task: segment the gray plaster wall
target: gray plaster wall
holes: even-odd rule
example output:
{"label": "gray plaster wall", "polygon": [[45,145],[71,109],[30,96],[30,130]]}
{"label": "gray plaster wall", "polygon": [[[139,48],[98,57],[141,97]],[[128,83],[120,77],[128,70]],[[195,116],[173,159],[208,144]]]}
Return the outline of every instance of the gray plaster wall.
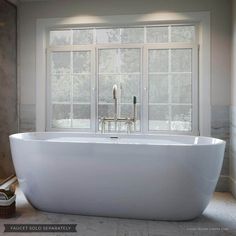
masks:
{"label": "gray plaster wall", "polygon": [[17,133],[17,94],[16,57],[16,22],[17,12],[15,7],[11,4],[4,0],[0,0],[0,181],[14,174],[14,170],[12,162],[10,149],[9,140],[8,136],[13,133]]}

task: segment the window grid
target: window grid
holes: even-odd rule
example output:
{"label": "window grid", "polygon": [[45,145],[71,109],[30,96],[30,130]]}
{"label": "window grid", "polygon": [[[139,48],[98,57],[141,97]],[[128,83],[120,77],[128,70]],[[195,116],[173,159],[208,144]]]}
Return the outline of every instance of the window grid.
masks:
{"label": "window grid", "polygon": [[[171,78],[170,74],[172,61],[171,58],[171,51],[172,50],[168,49],[168,61],[169,59],[168,64],[168,106],[169,114],[168,125],[169,129],[167,130],[171,130],[171,126],[172,114],[171,97],[172,93],[171,95]],[[170,33],[171,35],[170,31],[170,27],[168,27],[169,29],[169,42],[170,40],[170,36],[171,38]]]}
{"label": "window grid", "polygon": [[[91,78],[91,64],[90,67],[90,72],[83,73],[79,72],[75,72],[74,69],[73,61],[74,53],[87,52],[89,52],[90,56],[90,60],[91,58],[91,53],[88,49],[79,51],[78,50],[72,51],[65,51],[70,53],[70,68],[69,73],[56,72],[48,72],[48,77],[55,75],[68,75],[68,76],[70,80],[70,90],[69,101],[60,101],[52,100],[51,97],[50,93],[51,83],[48,83],[49,90],[48,95],[49,100],[51,101],[51,106],[50,104],[51,110],[50,108],[48,113],[48,117],[51,117],[50,122],[48,125],[49,128],[50,126],[54,128],[52,116],[52,109],[54,105],[66,105],[70,106],[69,119],[69,124],[70,124],[68,128],[72,129],[74,127],[74,105],[90,105],[92,101],[88,102],[83,102],[85,101],[80,102],[76,102],[74,96],[74,83],[75,75],[87,75]],[[84,128],[88,130],[91,128],[86,128]],[[91,121],[90,123],[90,127],[91,127]],[[85,78],[81,78],[82,80]],[[51,68],[50,65],[49,68]],[[49,60],[50,63],[50,58]],[[91,96],[91,91],[90,94]],[[54,127],[57,128],[59,127]],[[50,53],[49,56],[50,57]]]}
{"label": "window grid", "polygon": [[[189,47],[190,48],[181,48],[181,51],[182,50],[186,49],[191,51],[191,56],[190,71],[186,72],[176,71],[172,71],[172,55],[171,57],[172,50],[176,50],[174,49],[166,49],[164,50],[168,50],[168,71],[166,72],[148,72],[148,79],[151,75],[167,75],[168,77],[168,103],[164,102],[148,102],[150,108],[153,105],[158,105],[164,107],[164,106],[168,106],[168,129],[163,128],[163,131],[174,131],[175,133],[174,123],[176,123],[175,120],[172,120],[173,116],[173,109],[179,107],[189,107],[191,114],[190,119],[191,127],[188,128],[190,132],[194,132],[196,129],[196,125],[195,128],[193,122],[196,122],[196,118],[193,119],[193,107],[196,113],[195,109],[198,109],[194,107],[193,106],[195,98],[194,97],[193,78],[192,73],[193,75],[193,67],[192,69],[194,59],[193,52],[193,48]],[[173,102],[172,100],[173,94],[172,89],[173,79],[174,81],[173,75],[181,75],[179,74],[186,75],[191,75],[190,81],[191,87],[191,95],[192,93],[191,101],[190,103],[178,102]],[[148,50],[162,50],[162,47],[161,49],[157,47],[148,47],[147,51]],[[156,130],[150,127],[150,125],[151,119],[147,119],[149,120],[148,124],[149,124],[148,130],[151,132]],[[186,132],[185,130],[186,130],[188,126],[186,123],[185,127],[183,131]],[[181,121],[187,122],[186,117]],[[161,131],[159,128],[157,132]],[[149,62],[147,66],[148,68],[149,66]],[[150,118],[150,112],[149,114],[148,112],[149,116]],[[172,124],[173,122],[173,126],[172,128]],[[150,83],[149,79],[148,80]],[[150,87],[149,90],[150,92]],[[148,98],[149,100],[149,95]]]}
{"label": "window grid", "polygon": [[[118,87],[119,100],[118,103],[119,104],[118,109],[118,117],[125,117],[122,113],[122,108],[123,106],[123,110],[125,105],[130,105],[131,107],[132,103],[130,102],[124,102],[121,95],[122,91],[119,86],[122,85],[122,76],[129,75],[136,75],[140,78],[135,78],[139,80],[139,86],[137,106],[137,111],[141,110],[140,109],[140,86],[142,71],[142,67],[139,68],[139,72],[122,72],[121,67],[122,63],[121,62],[121,50],[130,49],[134,49],[139,50],[140,57],[140,61],[139,62],[141,66],[142,62],[142,49],[140,46],[139,48],[135,47],[129,47],[125,46],[115,46],[111,48],[110,47],[100,46],[98,47],[97,60],[97,73],[98,77],[97,81],[98,87],[99,88],[100,80],[100,76],[103,75],[112,75],[117,76],[117,80],[116,83]],[[99,69],[99,55],[100,55],[99,51],[102,50],[106,50],[108,49],[117,50],[118,56],[118,62],[117,60],[118,67],[118,71],[112,72],[100,72]],[[113,102],[103,102],[99,101],[99,89],[97,91],[98,97],[97,104],[97,108],[101,105],[113,106]],[[124,129],[124,124],[120,124],[121,129]],[[138,127],[137,131],[139,132],[141,128],[137,125],[136,127]],[[98,120],[100,117],[98,111],[97,114]],[[97,124],[98,129],[96,130],[100,130],[99,124]],[[111,88],[109,91],[112,97]],[[138,121],[137,119],[137,124],[140,123],[139,119]],[[132,94],[135,95],[137,94]]]}
{"label": "window grid", "polygon": [[[149,96],[147,91],[145,94],[142,89],[142,84],[144,84],[145,78],[148,79],[149,75],[154,74],[159,75],[164,74],[168,74],[168,91],[169,121],[169,131],[171,131],[171,124],[170,120],[172,119],[172,109],[171,105],[193,105],[193,98],[192,103],[188,104],[189,103],[172,103],[171,98],[171,74],[192,74],[192,72],[173,72],[170,70],[171,64],[171,48],[183,48],[183,43],[179,43],[175,43],[171,42],[171,26],[173,25],[168,25],[168,43],[158,43],[153,45],[159,46],[164,49],[168,49],[169,59],[168,72],[148,72],[148,76],[142,76],[142,70],[146,63],[141,63],[140,73],[119,73],[120,79],[122,75],[131,75],[133,74],[140,75],[140,93],[139,95],[142,103],[138,104],[141,106],[160,105],[165,105],[165,103],[145,103],[145,96]],[[72,67],[71,78],[71,110],[72,111],[70,115],[71,119],[71,128],[73,128],[73,116],[74,118],[73,110],[73,106],[77,104],[90,104],[90,103],[80,102],[73,102],[73,75],[81,73],[74,73],[73,70],[73,50],[76,50],[74,46],[69,50],[72,56],[71,65]],[[145,54],[143,52],[148,50],[148,48],[145,44],[147,43],[146,32],[147,27],[154,27],[152,26],[144,26],[144,43],[138,43],[141,48],[141,54]],[[120,45],[112,45],[114,44],[103,45],[113,48],[123,48],[127,46],[131,48],[136,48],[136,43],[132,44],[123,43]],[[96,44],[96,28],[92,28],[93,34],[93,45],[96,49],[103,46],[100,44]],[[49,52],[59,50],[63,47],[65,51],[68,51],[67,46],[53,46],[49,45]],[[187,48],[195,48],[196,41],[191,43],[184,43],[184,44],[188,46]],[[73,29],[70,29],[72,37],[70,37],[70,44],[73,45],[73,37],[74,33],[75,33]],[[142,123],[141,131],[145,131],[144,127],[143,129],[144,124],[142,124],[143,118],[146,114],[141,114],[141,125]],[[90,117],[90,128],[93,120],[97,121],[98,117]],[[98,78],[101,75],[109,75],[109,73],[100,73],[97,71]],[[95,109],[98,109],[98,98],[95,104]],[[61,102],[53,102],[53,104],[68,104]],[[91,104],[94,103],[94,98],[92,95],[93,99],[91,99]],[[91,72],[89,73],[84,73],[84,75],[89,74],[91,78]],[[120,34],[121,35],[122,28],[119,28]],[[143,57],[141,57],[141,61],[145,61]],[[110,75],[116,75],[116,73],[110,73]],[[148,131],[152,132],[153,131],[148,128]],[[148,45],[152,45],[152,43],[148,43]],[[79,45],[79,47],[83,47],[83,45]],[[167,44],[170,44],[169,47],[167,47]],[[99,81],[96,81],[97,86]],[[121,103],[124,104],[131,104],[129,103]],[[88,44],[86,46],[91,48]],[[95,114],[99,114],[96,111]],[[131,28],[130,26],[126,28]],[[96,129],[98,132],[98,128],[96,128]],[[193,122],[193,119],[190,120]],[[98,127],[98,125],[95,126]],[[100,104],[104,103],[99,103]]]}
{"label": "window grid", "polygon": [[[73,63],[73,59],[74,53],[72,52],[70,53],[71,57],[71,61],[70,65],[71,69],[71,87],[70,91],[71,95],[71,102],[70,107],[71,105],[70,112],[70,124],[72,129],[73,127],[73,116],[74,118],[73,109],[73,105],[74,107],[73,101],[74,103],[73,99],[74,101],[73,96],[73,90],[74,78],[73,71],[74,73]],[[72,38],[71,36],[71,40],[72,42]]]}

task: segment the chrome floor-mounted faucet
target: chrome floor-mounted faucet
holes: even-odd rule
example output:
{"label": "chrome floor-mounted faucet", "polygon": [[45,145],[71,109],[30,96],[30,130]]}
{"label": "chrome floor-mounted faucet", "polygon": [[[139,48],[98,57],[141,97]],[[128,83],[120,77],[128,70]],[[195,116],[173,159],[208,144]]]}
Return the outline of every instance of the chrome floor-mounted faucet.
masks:
{"label": "chrome floor-mounted faucet", "polygon": [[135,132],[136,128],[136,96],[133,96],[133,116],[131,117],[121,118],[123,117],[118,117],[118,86],[115,84],[114,83],[112,90],[112,94],[114,102],[114,113],[113,117],[102,117],[100,118],[101,126],[101,132],[104,133],[105,133],[105,129],[106,123],[110,124],[110,122],[114,122],[115,126],[115,132],[117,132],[117,126],[118,122],[124,122],[127,126],[127,133],[131,133],[132,127],[133,125],[133,129]]}

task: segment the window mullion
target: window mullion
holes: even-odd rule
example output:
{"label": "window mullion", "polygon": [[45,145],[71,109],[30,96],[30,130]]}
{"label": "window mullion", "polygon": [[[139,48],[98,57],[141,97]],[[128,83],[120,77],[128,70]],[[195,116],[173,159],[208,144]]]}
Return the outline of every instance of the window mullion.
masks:
{"label": "window mullion", "polygon": [[141,118],[140,124],[141,126],[141,132],[146,133],[148,132],[149,122],[149,103],[148,94],[149,96],[148,89],[148,49],[145,45],[143,48],[143,54],[142,58],[143,64],[142,79],[141,88],[142,86],[141,101],[141,108],[142,106],[141,115],[142,113]]}
{"label": "window mullion", "polygon": [[172,64],[171,57],[171,49],[169,49],[168,52],[168,112],[169,116],[168,120],[169,122],[168,121],[169,125],[169,131],[171,131],[172,114],[172,110],[171,101],[172,95],[171,84],[171,80],[172,80],[170,72],[171,72],[171,62]]}
{"label": "window mullion", "polygon": [[46,53],[47,55],[47,62],[46,60],[47,66],[47,89],[46,93],[47,99],[46,97],[47,104],[46,121],[46,130],[51,129],[52,127],[52,109],[53,111],[52,103],[51,92],[52,94],[51,85],[51,51],[49,50],[48,49]]}
{"label": "window mullion", "polygon": [[90,83],[91,101],[91,105],[90,109],[91,113],[90,118],[91,122],[90,123],[90,128],[92,132],[96,132],[96,126],[97,118],[96,120],[97,115],[96,114],[97,106],[97,102],[96,102],[98,94],[97,93],[98,90],[96,89],[97,87],[97,81],[96,64],[96,60],[95,49],[94,45],[91,50],[91,66]]}
{"label": "window mullion", "polygon": [[[118,87],[118,96],[117,113],[118,113],[117,116],[120,117],[121,115],[121,108],[122,104],[121,103],[122,101],[121,94],[122,96],[121,92],[121,88],[122,90],[121,85],[121,48],[117,49],[118,51],[118,73],[119,77],[118,75],[119,80],[117,85]],[[120,124],[117,124],[117,131],[120,127]],[[120,41],[121,39],[121,28],[120,30]]]}
{"label": "window mullion", "polygon": [[74,109],[73,104],[73,85],[74,81],[73,74],[74,69],[73,68],[73,55],[74,51],[73,50],[69,53],[71,53],[70,57],[71,61],[71,65],[70,78],[71,87],[70,96],[71,96],[70,99],[71,106],[70,113],[70,119],[71,119],[70,123],[70,127],[73,128],[74,110],[73,112]]}
{"label": "window mullion", "polygon": [[96,47],[96,28],[93,28],[93,44],[91,56],[91,70],[92,68],[91,75],[91,117],[91,131],[95,133],[97,132],[99,128],[98,129],[99,124],[98,117],[98,77],[98,64],[97,66],[98,60],[98,51]]}
{"label": "window mullion", "polygon": [[193,134],[198,135],[200,134],[199,129],[199,123],[198,125],[199,119],[199,99],[198,101],[199,93],[199,83],[198,78],[199,78],[198,74],[199,74],[198,68],[199,70],[198,63],[199,63],[198,61],[199,55],[198,57],[199,49],[198,45],[192,49],[192,72],[191,76],[192,86],[192,124],[192,130]]}
{"label": "window mullion", "polygon": [[99,49],[96,45],[95,48],[94,53],[95,51],[94,60],[95,75],[94,78],[95,88],[94,99],[95,103],[95,107],[94,111],[95,111],[94,121],[95,127],[95,131],[98,132],[99,130],[99,123],[98,110],[98,106],[99,100],[98,102],[99,94],[99,68],[98,70],[99,63],[98,58],[99,60]]}

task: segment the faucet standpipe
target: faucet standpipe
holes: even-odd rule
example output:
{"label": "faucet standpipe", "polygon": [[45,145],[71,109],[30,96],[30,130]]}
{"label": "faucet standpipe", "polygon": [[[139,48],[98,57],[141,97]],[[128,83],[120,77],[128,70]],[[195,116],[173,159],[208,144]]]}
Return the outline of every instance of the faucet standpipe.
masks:
{"label": "faucet standpipe", "polygon": [[118,110],[118,106],[117,102],[118,104],[117,93],[118,87],[115,83],[115,85],[113,85],[112,93],[114,101],[114,115],[115,127],[115,131],[117,131],[117,124]]}
{"label": "faucet standpipe", "polygon": [[109,118],[110,117],[102,117],[100,118],[101,126],[101,132],[105,134],[105,130],[106,122],[108,123],[108,127],[110,131],[110,123],[113,122],[115,123],[115,131],[117,131],[117,123],[120,122],[125,122],[125,123],[127,126],[127,133],[131,133],[132,123],[134,126],[134,131],[136,131],[136,103],[137,101],[136,96],[133,96],[133,117],[129,118],[126,118],[118,117],[118,95],[117,97],[118,86],[115,84],[114,83],[112,90],[112,96],[114,100],[114,116]]}
{"label": "faucet standpipe", "polygon": [[133,96],[133,117],[134,131],[136,131],[136,105],[137,101],[136,96]]}

